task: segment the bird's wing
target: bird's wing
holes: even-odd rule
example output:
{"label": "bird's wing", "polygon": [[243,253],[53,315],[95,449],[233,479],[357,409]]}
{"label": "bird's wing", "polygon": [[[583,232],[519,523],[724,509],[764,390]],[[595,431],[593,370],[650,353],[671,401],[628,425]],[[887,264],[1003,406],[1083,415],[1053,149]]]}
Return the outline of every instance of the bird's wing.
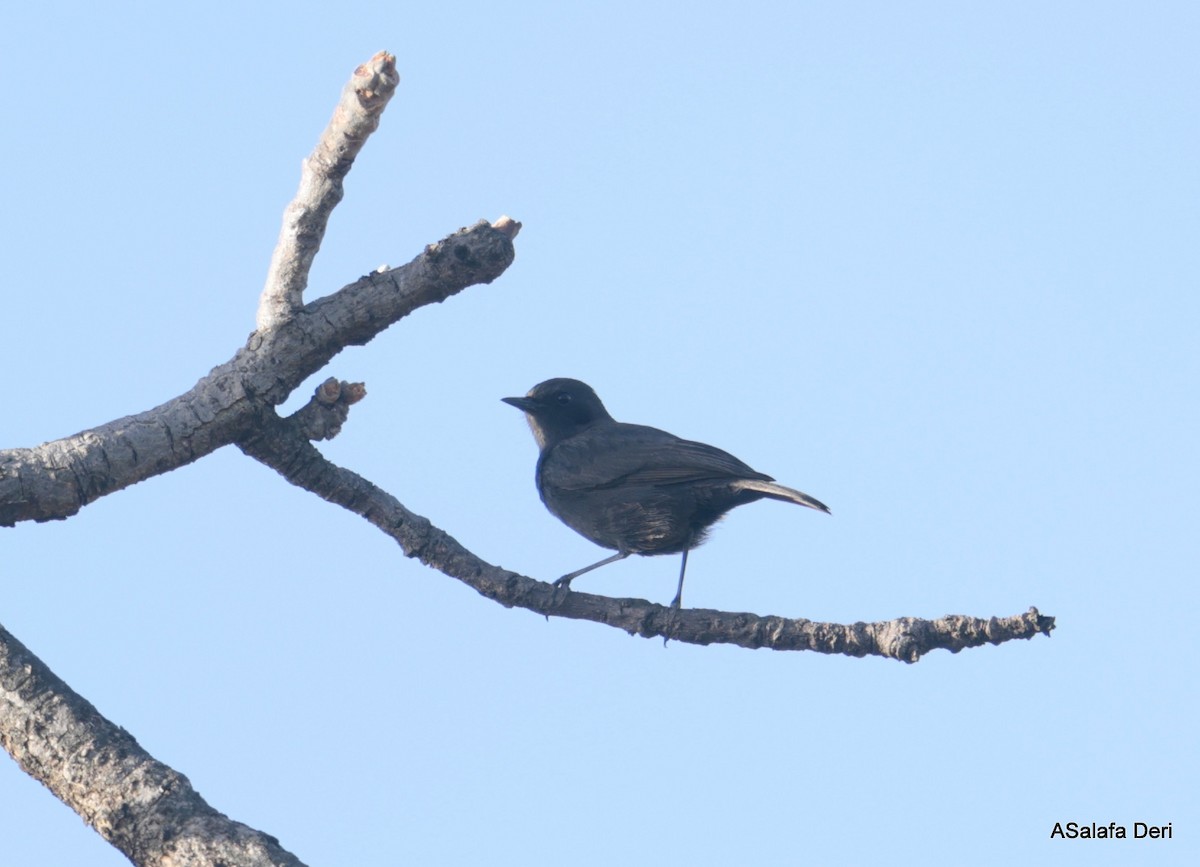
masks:
{"label": "bird's wing", "polygon": [[621,486],[652,486],[680,484],[710,480],[751,479],[768,481],[772,478],[757,472],[731,454],[707,444],[685,440],[658,429],[638,425],[614,424],[565,440],[554,447],[543,468],[543,481],[558,489],[579,491]]}

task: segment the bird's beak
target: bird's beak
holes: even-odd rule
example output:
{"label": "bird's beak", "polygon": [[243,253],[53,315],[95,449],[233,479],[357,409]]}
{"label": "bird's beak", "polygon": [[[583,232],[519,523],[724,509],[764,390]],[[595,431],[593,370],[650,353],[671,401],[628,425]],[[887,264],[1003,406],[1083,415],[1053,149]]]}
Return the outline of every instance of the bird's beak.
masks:
{"label": "bird's beak", "polygon": [[500,400],[527,413],[531,413],[536,409],[537,404],[533,399],[526,397],[505,397]]}
{"label": "bird's beak", "polygon": [[537,400],[529,397],[504,397],[502,401],[523,411],[526,415],[526,420],[537,443],[539,450],[544,449],[546,444],[546,434],[536,415],[542,404]]}

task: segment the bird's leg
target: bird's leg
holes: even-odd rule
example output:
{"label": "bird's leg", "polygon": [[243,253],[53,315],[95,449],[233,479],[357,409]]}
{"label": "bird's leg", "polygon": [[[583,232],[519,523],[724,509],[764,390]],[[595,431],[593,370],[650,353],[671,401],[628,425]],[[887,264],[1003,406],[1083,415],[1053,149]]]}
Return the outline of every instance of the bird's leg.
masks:
{"label": "bird's leg", "polygon": [[629,557],[631,552],[619,552],[613,555],[593,564],[563,576],[553,582],[555,587],[569,589],[571,581],[581,575],[608,564]]}
{"label": "bird's leg", "polygon": [[671,608],[676,610],[680,609],[681,605],[682,590],[686,569],[688,554],[688,548],[684,548],[682,555],[682,560],[677,591],[674,599],[671,604]]}

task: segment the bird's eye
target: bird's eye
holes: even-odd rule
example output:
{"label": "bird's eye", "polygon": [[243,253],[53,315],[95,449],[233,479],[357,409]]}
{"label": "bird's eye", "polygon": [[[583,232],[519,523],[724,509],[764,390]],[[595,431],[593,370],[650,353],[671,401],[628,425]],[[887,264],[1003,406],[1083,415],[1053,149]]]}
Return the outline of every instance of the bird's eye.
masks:
{"label": "bird's eye", "polygon": [[570,403],[572,399],[572,394],[565,392],[560,392],[555,397],[556,401],[561,405],[565,405]]}

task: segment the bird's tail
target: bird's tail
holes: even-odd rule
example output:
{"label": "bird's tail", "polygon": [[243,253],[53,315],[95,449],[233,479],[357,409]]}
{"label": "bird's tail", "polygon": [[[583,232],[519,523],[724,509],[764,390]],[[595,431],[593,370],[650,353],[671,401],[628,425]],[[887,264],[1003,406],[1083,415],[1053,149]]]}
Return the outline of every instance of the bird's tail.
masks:
{"label": "bird's tail", "polygon": [[800,491],[770,481],[747,479],[738,481],[737,487],[743,490],[756,491],[768,497],[797,504],[827,513],[831,513],[830,509],[820,501]]}

